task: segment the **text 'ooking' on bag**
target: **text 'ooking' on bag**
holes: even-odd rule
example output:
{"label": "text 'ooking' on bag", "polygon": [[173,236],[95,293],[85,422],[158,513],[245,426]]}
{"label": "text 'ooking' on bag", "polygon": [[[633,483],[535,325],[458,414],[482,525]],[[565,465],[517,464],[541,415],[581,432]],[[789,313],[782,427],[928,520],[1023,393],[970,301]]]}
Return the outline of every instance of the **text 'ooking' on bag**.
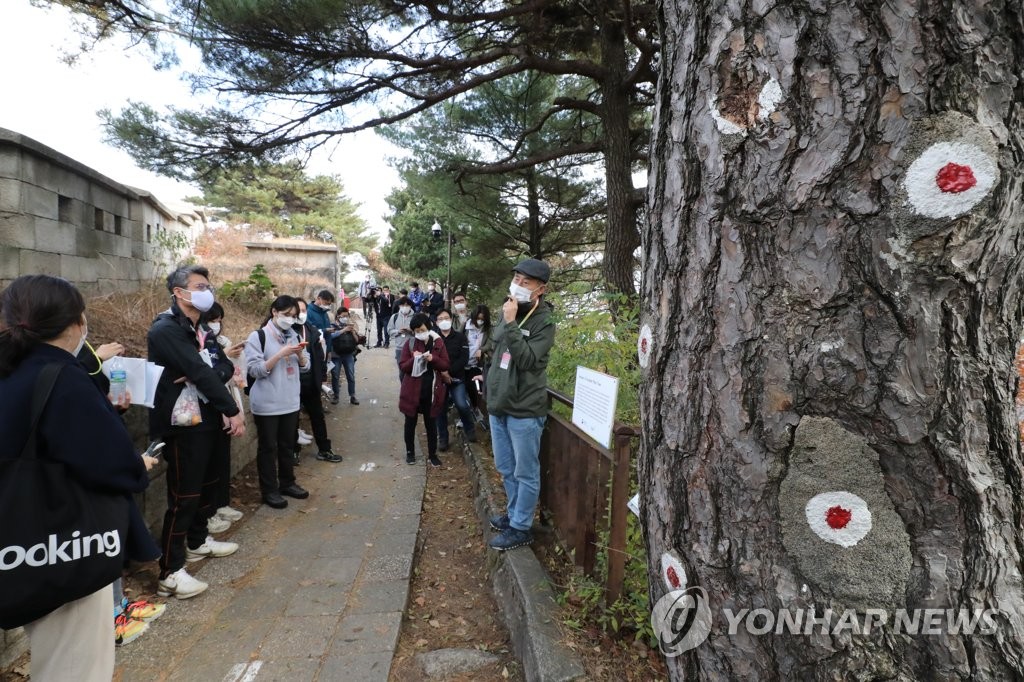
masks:
{"label": "text 'ooking' on bag", "polygon": [[68,474],[64,464],[38,457],[36,432],[39,418],[62,368],[58,363],[44,368],[33,392],[30,437],[18,458],[0,458],[0,518],[7,520],[0,527],[0,628],[9,629],[32,622],[65,604],[93,593],[117,579],[121,574],[130,509],[128,496],[86,489]]}

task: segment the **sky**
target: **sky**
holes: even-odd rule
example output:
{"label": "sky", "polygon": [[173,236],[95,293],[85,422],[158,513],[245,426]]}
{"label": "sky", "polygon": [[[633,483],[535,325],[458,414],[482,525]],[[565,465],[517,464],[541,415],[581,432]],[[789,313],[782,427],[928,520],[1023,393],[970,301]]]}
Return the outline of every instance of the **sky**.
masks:
{"label": "sky", "polygon": [[[60,7],[40,8],[31,6],[28,0],[0,0],[0,126],[31,138],[93,168],[116,181],[150,191],[167,202],[198,194],[197,188],[139,169],[128,154],[105,144],[97,110],[108,108],[118,112],[130,99],[147,103],[156,108],[172,105],[189,107],[196,99],[181,78],[181,69],[189,66],[187,54],[178,70],[156,71],[150,65],[145,47],[131,47],[123,40],[102,44],[71,67],[61,60],[62,53],[80,43],[68,11]],[[307,168],[313,174],[339,175],[347,196],[360,205],[359,212],[383,242],[389,228],[383,217],[388,211],[384,198],[399,182],[398,173],[387,165],[387,156],[399,156],[402,152],[370,130],[344,137],[313,156]]]}

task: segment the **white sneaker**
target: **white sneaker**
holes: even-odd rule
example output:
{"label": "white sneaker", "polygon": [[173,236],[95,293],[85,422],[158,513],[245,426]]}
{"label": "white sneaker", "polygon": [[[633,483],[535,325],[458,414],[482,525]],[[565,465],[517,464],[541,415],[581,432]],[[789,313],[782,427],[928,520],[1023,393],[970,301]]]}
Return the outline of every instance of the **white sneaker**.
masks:
{"label": "white sneaker", "polygon": [[220,516],[214,515],[208,519],[208,532],[213,533],[218,533],[223,532],[229,529],[231,525],[230,521]]}
{"label": "white sneaker", "polygon": [[186,561],[193,562],[206,558],[215,557],[226,557],[236,552],[239,547],[238,543],[217,541],[208,535],[206,540],[200,547],[193,549],[186,547]]}
{"label": "white sneaker", "polygon": [[311,444],[313,441],[312,437],[306,435],[300,430],[298,433],[297,441],[299,445],[303,446]]}
{"label": "white sneaker", "polygon": [[313,436],[302,429],[298,429],[298,433],[301,438],[308,438],[312,440]]}
{"label": "white sneaker", "polygon": [[216,515],[217,516],[230,522],[236,522],[242,519],[244,515],[242,512],[228,506],[224,506],[217,510]]}
{"label": "white sneaker", "polygon": [[328,397],[333,397],[334,393],[332,387],[325,384],[322,384],[321,388],[323,393]]}
{"label": "white sneaker", "polygon": [[197,595],[208,589],[208,584],[193,577],[183,568],[158,581],[158,588],[157,592],[158,596],[164,597],[175,596],[180,599],[186,599]]}

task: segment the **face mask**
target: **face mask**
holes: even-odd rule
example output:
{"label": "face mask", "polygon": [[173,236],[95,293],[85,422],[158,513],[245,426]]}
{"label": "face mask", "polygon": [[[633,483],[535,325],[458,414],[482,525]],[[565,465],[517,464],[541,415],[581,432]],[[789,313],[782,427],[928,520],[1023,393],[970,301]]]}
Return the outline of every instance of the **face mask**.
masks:
{"label": "face mask", "polygon": [[452,325],[452,320],[443,320],[438,322],[438,327],[443,331],[447,331],[451,329]]}
{"label": "face mask", "polygon": [[400,306],[400,310],[403,314],[407,314],[411,312],[412,308],[409,306]]}
{"label": "face mask", "polygon": [[428,289],[429,292],[434,292],[435,288],[434,286],[429,286]]}
{"label": "face mask", "polygon": [[208,324],[208,326],[211,332],[216,336],[220,334],[222,326],[220,322],[212,322]]}
{"label": "face mask", "polygon": [[306,324],[307,318],[307,313],[303,312],[298,315],[298,323],[302,325]]}
{"label": "face mask", "polygon": [[429,330],[428,332],[419,332],[414,335],[418,340],[426,342],[430,336]]}
{"label": "face mask", "polygon": [[343,326],[348,324],[349,322],[349,318],[345,317],[338,319],[338,324],[343,325]]}
{"label": "face mask", "polygon": [[214,293],[208,290],[196,291],[189,290],[190,297],[188,302],[195,308],[201,312],[205,312],[211,309],[215,301]]}
{"label": "face mask", "polygon": [[519,302],[522,303],[529,303],[534,290],[529,289],[518,285],[513,282],[509,287],[509,294]]}
{"label": "face mask", "polygon": [[466,307],[466,304],[462,303],[456,303],[454,306],[455,310],[461,313],[465,311]]}
{"label": "face mask", "polygon": [[480,329],[484,328],[485,322],[484,320],[478,320],[476,323],[477,328],[481,328]]}
{"label": "face mask", "polygon": [[77,357],[83,348],[85,344],[88,334],[88,330],[87,326],[83,326],[83,332],[81,337],[73,353],[74,356]]}
{"label": "face mask", "polygon": [[320,308],[325,311],[329,311],[331,305],[327,304],[317,304],[319,308]]}
{"label": "face mask", "polygon": [[290,316],[278,315],[275,319],[276,325],[282,330],[287,330],[291,328],[295,323],[295,318]]}

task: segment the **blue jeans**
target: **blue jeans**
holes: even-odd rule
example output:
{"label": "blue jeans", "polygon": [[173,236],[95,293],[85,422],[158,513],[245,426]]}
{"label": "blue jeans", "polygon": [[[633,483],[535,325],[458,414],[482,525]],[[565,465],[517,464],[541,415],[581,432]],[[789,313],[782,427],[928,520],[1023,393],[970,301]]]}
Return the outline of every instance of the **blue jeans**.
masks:
{"label": "blue jeans", "polygon": [[[344,368],[349,397],[355,397],[356,387],[355,364],[356,358],[354,353],[340,355],[335,357],[336,366],[338,363]],[[335,395],[338,395],[336,387],[335,389]]]}
{"label": "blue jeans", "polygon": [[436,419],[439,437],[442,443],[448,443],[448,405],[446,401],[450,400],[454,403],[459,414],[467,437],[475,437],[475,424],[470,407],[466,386],[464,382],[459,382],[446,385],[446,400],[444,408]]}
{"label": "blue jeans", "polygon": [[507,511],[512,527],[525,531],[531,529],[540,491],[540,474],[539,453],[541,438],[547,417],[514,418],[510,416],[490,414],[490,424],[493,450],[496,468],[501,475],[508,500]]}

